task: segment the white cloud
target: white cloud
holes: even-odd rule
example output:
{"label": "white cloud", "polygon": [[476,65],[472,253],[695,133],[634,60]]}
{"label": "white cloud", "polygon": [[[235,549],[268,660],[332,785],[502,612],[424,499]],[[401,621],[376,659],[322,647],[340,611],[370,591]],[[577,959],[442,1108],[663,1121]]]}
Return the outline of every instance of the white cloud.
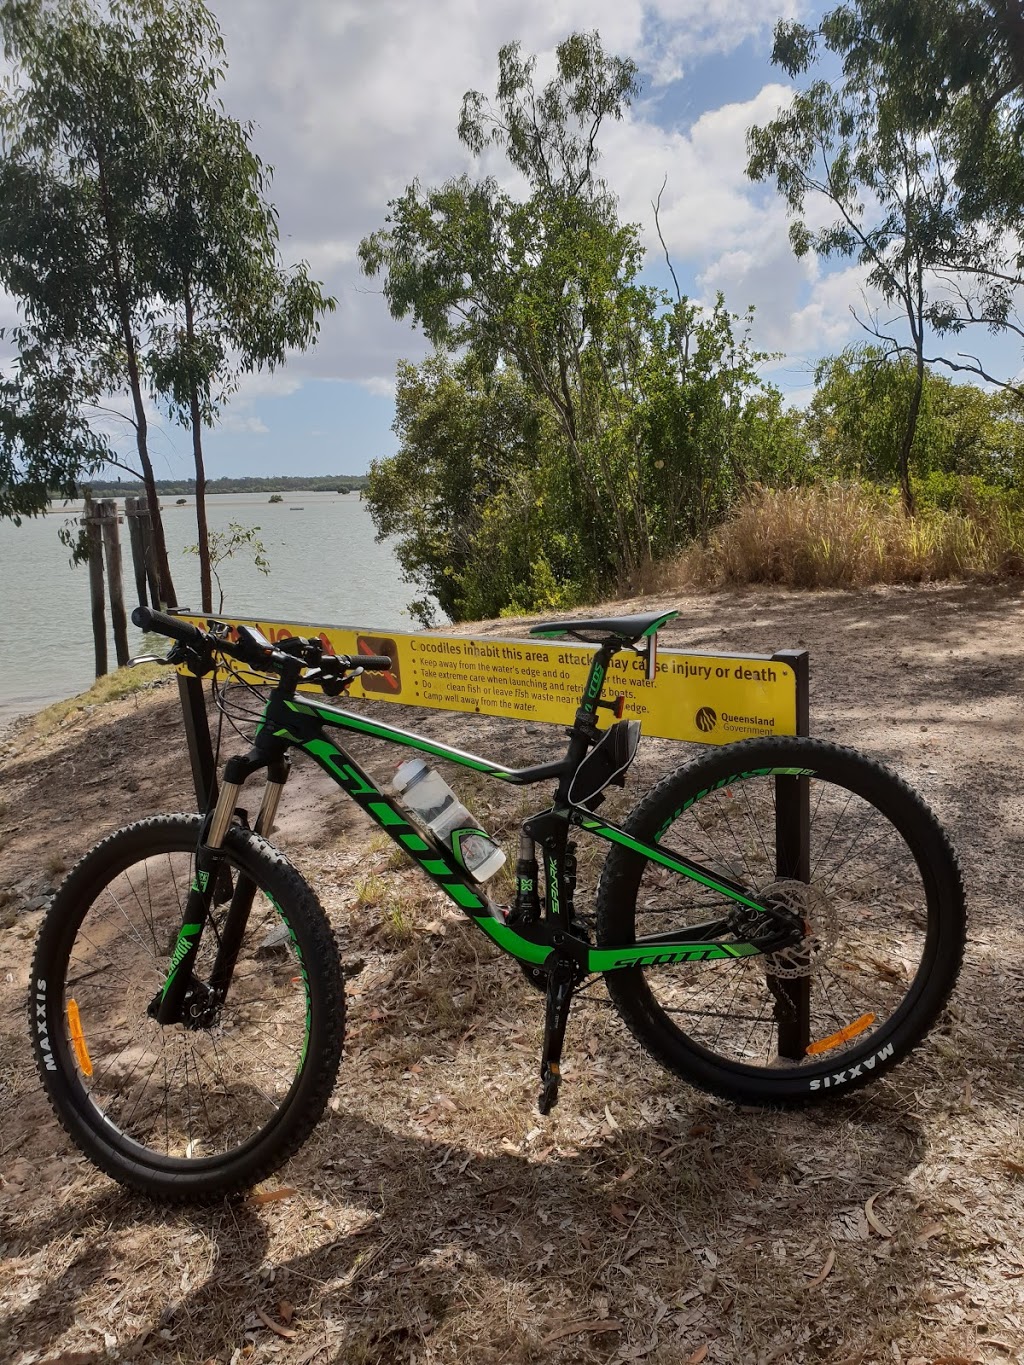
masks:
{"label": "white cloud", "polygon": [[622,218],[645,224],[645,243],[650,251],[660,254],[651,207],[664,181],[660,212],[661,229],[669,250],[677,259],[699,264],[723,251],[773,239],[785,230],[784,210],[773,196],[750,184],[745,175],[747,129],[754,123],[766,121],[790,96],[789,88],[770,83],[753,100],[725,105],[701,116],[688,131],[666,130],[647,118],[633,116],[607,127],[601,172],[619,195]]}
{"label": "white cloud", "polygon": [[[276,168],[271,194],[280,212],[283,256],[289,261],[304,258],[339,301],[338,312],[324,320],[319,347],[290,364],[288,373],[361,382],[390,380],[398,357],[419,358],[426,347],[407,325],[393,322],[379,295],[379,285],[360,276],[354,251],[360,239],[383,223],[387,203],[415,178],[431,185],[474,167],[455,132],[462,95],[469,88],[493,91],[499,45],[514,39],[539,56],[539,72],[550,66],[555,45],[574,30],[599,31],[605,50],[632,56],[656,83],[670,80],[703,54],[729,52],[755,33],[766,33],[777,18],[805,9],[802,0],[782,0],[770,9],[744,0],[493,0],[485,6],[469,0],[381,0],[308,0],[296,7],[273,0],[238,0],[220,11],[230,70],[223,94],[230,110],[256,122],[255,149]],[[769,87],[750,105],[733,105],[699,120],[686,137],[659,129],[645,104],[606,133],[603,173],[622,198],[624,216],[650,218],[650,201],[668,170],[663,224],[680,254],[707,250],[724,237],[736,243],[757,214],[740,193],[746,120],[765,113],[780,87]]]}
{"label": "white cloud", "polygon": [[372,395],[377,396],[393,398],[396,390],[395,379],[381,378],[371,378],[360,382],[362,387]]}
{"label": "white cloud", "polygon": [[232,433],[256,435],[267,435],[270,429],[262,419],[256,416],[245,416],[229,409],[223,413],[218,423],[221,430]]}

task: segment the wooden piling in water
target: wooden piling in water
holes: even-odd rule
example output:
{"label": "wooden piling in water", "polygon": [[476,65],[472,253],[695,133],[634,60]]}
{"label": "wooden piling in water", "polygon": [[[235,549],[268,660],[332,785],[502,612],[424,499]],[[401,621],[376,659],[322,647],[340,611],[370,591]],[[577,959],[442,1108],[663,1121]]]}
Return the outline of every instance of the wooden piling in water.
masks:
{"label": "wooden piling in water", "polygon": [[117,503],[112,499],[107,499],[100,503],[100,522],[103,538],[115,649],[118,666],[123,667],[130,657],[127,633],[127,620],[124,601],[122,575],[122,561],[119,536]]}
{"label": "wooden piling in water", "polygon": [[139,516],[139,524],[142,540],[146,574],[150,595],[150,602],[154,609],[162,610],[164,605],[159,591],[156,567],[156,557],[153,539],[151,515],[147,498],[141,495],[138,499],[137,505]]}
{"label": "wooden piling in water", "polygon": [[94,643],[95,675],[98,679],[107,673],[107,647],[104,588],[103,553],[98,510],[87,491],[85,501],[85,514],[82,519],[87,536],[91,610]]}
{"label": "wooden piling in water", "polygon": [[138,604],[143,607],[148,606],[145,552],[139,510],[140,499],[134,496],[126,496],[124,504],[124,513],[128,528]]}

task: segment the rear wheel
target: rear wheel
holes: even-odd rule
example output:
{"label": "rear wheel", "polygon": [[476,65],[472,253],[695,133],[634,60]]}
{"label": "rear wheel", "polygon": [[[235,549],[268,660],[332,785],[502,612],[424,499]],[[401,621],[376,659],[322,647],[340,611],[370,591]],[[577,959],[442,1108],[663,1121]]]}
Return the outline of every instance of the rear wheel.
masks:
{"label": "rear wheel", "polygon": [[[189,992],[188,1024],[159,1025],[148,1011],[166,977],[193,876],[200,817],[177,815],[144,820],[110,835],[74,868],[58,892],[42,926],[32,971],[30,1012],[37,1064],[54,1110],[76,1144],[113,1178],[153,1196],[174,1200],[214,1197],[245,1188],[272,1172],[303,1143],[324,1109],[337,1075],[343,1032],[343,984],[336,947],[325,913],[310,888],[285,858],[260,837],[239,827],[229,830],[209,920],[204,930]],[[234,892],[244,878],[256,888],[227,996],[217,1004],[206,986]]]}
{"label": "rear wheel", "polygon": [[[967,916],[957,860],[939,824],[922,800],[889,769],[853,751],[810,739],[749,740],[712,753],[664,778],[639,805],[624,828],[636,838],[666,847],[774,902],[804,933],[799,943],[776,953],[733,959],[631,968],[606,974],[606,982],[616,1008],[641,1044],[667,1068],[702,1088],[741,1102],[784,1103],[817,1098],[865,1083],[894,1065],[920,1041],[949,996],[961,964]],[[600,944],[611,945],[719,919],[735,907],[721,895],[617,845],[607,859],[599,891],[597,929]],[[809,859],[801,868],[779,804],[795,802],[805,792]]]}

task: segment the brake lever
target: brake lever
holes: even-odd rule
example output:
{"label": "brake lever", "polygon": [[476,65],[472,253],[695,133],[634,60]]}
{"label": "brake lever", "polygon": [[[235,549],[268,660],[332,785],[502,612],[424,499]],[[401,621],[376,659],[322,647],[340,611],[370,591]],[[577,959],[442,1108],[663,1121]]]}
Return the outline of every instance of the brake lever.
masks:
{"label": "brake lever", "polygon": [[143,655],[130,658],[127,662],[126,667],[133,667],[148,664],[173,665],[174,661],[170,656]]}
{"label": "brake lever", "polygon": [[365,671],[361,666],[341,674],[323,676],[322,669],[320,678],[316,680],[324,693],[329,696],[336,697],[345,693],[352,682]]}

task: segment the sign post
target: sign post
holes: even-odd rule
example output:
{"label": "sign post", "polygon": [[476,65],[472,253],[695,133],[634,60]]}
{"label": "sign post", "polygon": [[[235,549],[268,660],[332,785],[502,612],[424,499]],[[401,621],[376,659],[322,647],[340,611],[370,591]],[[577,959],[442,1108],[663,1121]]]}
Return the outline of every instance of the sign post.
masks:
{"label": "sign post", "polygon": [[[809,833],[810,814],[808,778],[785,776],[775,778],[776,794],[776,875],[780,880],[789,879],[809,883],[811,875]],[[768,975],[768,986],[775,997],[779,1056],[793,1060],[803,1059],[810,1041],[810,975],[782,978]],[[796,686],[796,735],[809,735],[809,656],[807,651],[781,651],[772,657],[793,667]]]}

